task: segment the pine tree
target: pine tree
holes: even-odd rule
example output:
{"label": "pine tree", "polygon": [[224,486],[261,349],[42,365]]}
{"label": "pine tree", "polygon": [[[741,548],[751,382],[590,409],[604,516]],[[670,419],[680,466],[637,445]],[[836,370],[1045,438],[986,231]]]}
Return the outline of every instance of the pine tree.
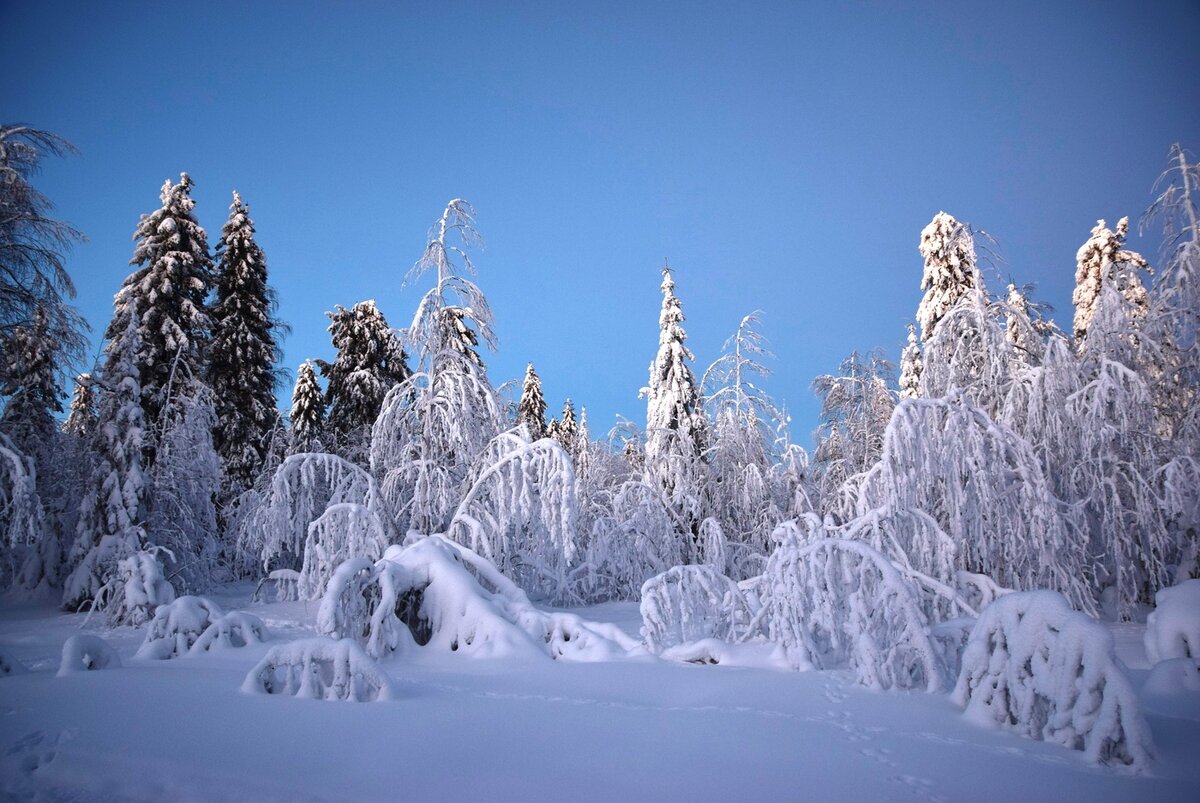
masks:
{"label": "pine tree", "polygon": [[1077,347],[1083,348],[1088,329],[1097,312],[1106,286],[1110,285],[1128,302],[1131,323],[1135,324],[1146,315],[1150,303],[1139,272],[1150,268],[1143,256],[1123,248],[1128,231],[1129,219],[1123,216],[1114,230],[1108,228],[1104,220],[1099,220],[1091,232],[1091,236],[1077,251],[1076,286],[1072,298],[1075,307],[1074,331]]}
{"label": "pine tree", "polygon": [[117,304],[118,316],[108,329],[118,334],[108,344],[106,365],[100,379],[103,390],[94,444],[96,461],[81,504],[75,544],[69,560],[76,566],[64,585],[63,605],[69,609],[77,609],[84,603],[95,598],[101,587],[116,575],[118,561],[128,557],[141,548],[145,541],[144,519],[148,492],[142,453],[145,425],[137,359],[141,347],[138,321],[128,308]]}
{"label": "pine tree", "polygon": [[946,315],[960,298],[982,284],[977,267],[973,239],[969,227],[944,212],[939,212],[922,231],[919,250],[924,259],[924,271],[921,288],[925,293],[916,315],[922,331],[921,342],[927,342],[932,336],[937,323]]}
{"label": "pine tree", "polygon": [[523,424],[528,428],[531,439],[536,441],[546,436],[547,427],[545,418],[546,404],[543,396],[540,377],[536,372],[531,361],[527,366],[521,397],[517,411],[517,424]]}
{"label": "pine tree", "polygon": [[327,381],[326,394],[327,411],[326,430],[341,454],[356,462],[366,463],[371,428],[379,414],[384,398],[393,387],[408,378],[410,372],[400,340],[390,328],[373,300],[366,300],[347,310],[339,305],[327,315],[332,321],[329,330],[337,355],[333,363],[318,360],[318,364]]}
{"label": "pine tree", "polygon": [[661,288],[663,299],[660,315],[659,351],[649,370],[649,384],[641,393],[647,400],[647,458],[652,459],[661,453],[667,439],[676,439],[696,455],[701,454],[705,445],[707,422],[700,401],[700,393],[690,364],[695,357],[685,345],[687,335],[681,325],[685,319],[679,299],[674,294],[675,284],[668,266],[663,267]]}
{"label": "pine tree", "polygon": [[291,441],[288,452],[294,453],[321,451],[325,417],[325,401],[312,360],[306,360],[298,369],[296,382],[292,396],[292,404],[289,416],[291,427]]}
{"label": "pine tree", "polygon": [[275,293],[269,285],[265,258],[254,238],[254,225],[239,194],[234,192],[229,216],[217,246],[216,301],[211,311],[213,335],[208,352],[208,379],[216,406],[214,445],[225,469],[227,480],[234,492],[250,487],[263,464],[269,439],[279,417],[274,396],[280,352],[276,336],[282,325],[272,317],[276,306]]}
{"label": "pine tree", "polygon": [[[194,182],[183,172],[178,185],[166,180],[161,191],[162,208],[142,217],[135,234],[137,243],[131,264],[138,268],[127,279],[118,297],[119,303],[130,305],[139,325],[140,348],[137,357],[146,427],[151,439],[158,430],[161,412],[174,388],[191,379],[201,377],[205,350],[211,331],[211,319],[204,303],[212,285],[212,263],[209,253],[206,233],[193,214],[195,202],[189,195]],[[118,338],[121,333],[110,329],[106,335],[110,340]]]}
{"label": "pine tree", "polygon": [[920,398],[920,379],[923,368],[923,358],[913,324],[907,324],[907,344],[901,355],[899,382],[900,391],[899,399]]}
{"label": "pine tree", "polygon": [[95,379],[91,373],[82,373],[76,379],[68,416],[63,426],[63,432],[85,439],[91,437],[97,422],[96,396]]}

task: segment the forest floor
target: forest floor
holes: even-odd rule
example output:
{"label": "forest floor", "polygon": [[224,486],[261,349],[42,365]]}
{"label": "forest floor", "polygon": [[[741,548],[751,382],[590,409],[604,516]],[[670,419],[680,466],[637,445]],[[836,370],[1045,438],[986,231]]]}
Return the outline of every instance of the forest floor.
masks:
{"label": "forest floor", "polygon": [[[448,654],[382,662],[398,691],[393,701],[357,704],[243,694],[239,686],[270,644],[166,661],[134,659],[145,629],[109,629],[48,606],[0,601],[0,646],[32,671],[0,679],[0,798],[66,800],[607,800],[982,800],[1195,801],[1200,781],[1200,721],[1179,710],[1146,710],[1159,755],[1149,774],[1139,776],[1087,763],[1081,753],[970,723],[945,695],[871,692],[856,686],[847,672],[797,672],[676,664],[649,658],[599,663],[494,661]],[[277,641],[312,635],[317,603],[251,603],[249,585],[220,588],[213,596],[226,610],[247,610],[263,619]],[[117,647],[123,668],[55,677],[64,640],[78,632],[95,632]],[[1119,652],[1139,688],[1148,673],[1138,625],[1114,627]],[[634,635],[640,623],[636,604],[609,604],[579,611],[589,619],[616,622]]]}

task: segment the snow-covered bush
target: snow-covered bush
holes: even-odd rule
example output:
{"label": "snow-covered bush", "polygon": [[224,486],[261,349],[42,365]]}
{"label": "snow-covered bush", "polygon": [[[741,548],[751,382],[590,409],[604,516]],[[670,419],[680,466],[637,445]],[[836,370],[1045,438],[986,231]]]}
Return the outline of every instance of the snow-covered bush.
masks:
{"label": "snow-covered bush", "polygon": [[63,646],[60,666],[56,676],[60,677],[78,672],[117,668],[121,667],[121,660],[111,645],[99,637],[87,634],[77,634],[67,639]]}
{"label": "snow-covered bush", "polygon": [[1140,694],[1145,709],[1173,718],[1200,720],[1200,665],[1192,658],[1175,658],[1158,662],[1151,668]]}
{"label": "snow-covered bush", "polygon": [[392,546],[376,564],[360,559],[350,559],[334,573],[318,614],[318,629],[325,634],[355,640],[376,658],[394,652],[402,653],[421,647],[477,657],[549,657],[579,660],[602,660],[637,649],[638,644],[613,625],[588,622],[570,614],[544,612],[533,605],[523,591],[484,558],[439,536],[428,536],[407,547]]}
{"label": "snow-covered bush", "polygon": [[711,638],[732,642],[738,641],[750,623],[752,614],[744,596],[736,583],[708,565],[689,565],[675,567],[646,581],[642,588],[640,607],[643,624],[640,632],[650,651],[656,653],[680,644]]}
{"label": "snow-covered bush", "polygon": [[840,539],[822,539],[804,545],[788,538],[771,557],[760,588],[763,606],[759,614],[766,623],[768,638],[784,647],[792,665],[796,669],[850,667],[855,671],[859,683],[873,689],[914,688],[935,692],[943,687],[943,668],[913,587],[887,558],[863,542]]}
{"label": "snow-covered bush", "polygon": [[313,638],[300,640],[272,647],[263,659],[247,674],[241,691],[251,694],[280,694],[309,699],[366,702],[387,700],[394,696],[390,680],[371,658],[352,640],[344,639]]}
{"label": "snow-covered bush", "polygon": [[0,677],[27,673],[27,668],[14,656],[7,651],[7,648],[0,646]]}
{"label": "snow-covered bush", "polygon": [[33,462],[20,452],[10,438],[0,432],[0,559],[0,579],[6,582],[16,573],[19,556],[23,548],[38,542],[44,532],[44,520],[41,500],[36,492],[37,480]]}
{"label": "snow-covered bush", "polygon": [[264,625],[257,617],[237,611],[225,613],[211,600],[203,597],[185,596],[158,608],[136,657],[164,660],[184,655],[194,655],[214,649],[235,648],[267,640],[269,635]]}
{"label": "snow-covered bush", "polygon": [[1126,764],[1139,771],[1149,766],[1154,750],[1149,729],[1140,713],[1135,692],[1115,657],[1112,637],[1108,629],[1085,614],[1073,611],[1061,595],[1046,590],[1007,594],[989,605],[981,614],[967,644],[953,698],[972,719],[1005,727],[1031,739],[1050,741],[1085,752],[1090,761]]}
{"label": "snow-covered bush", "polygon": [[1157,607],[1147,618],[1144,641],[1147,657],[1152,664],[1161,661],[1176,658],[1190,658],[1200,664],[1200,579],[1188,579],[1176,586],[1158,591],[1155,598]]}
{"label": "snow-covered bush", "polygon": [[137,627],[148,621],[154,614],[158,606],[170,603],[176,598],[174,589],[164,576],[158,555],[162,552],[171,555],[166,550],[156,549],[137,552],[127,558],[117,561],[117,577],[112,583],[112,591],[104,606],[110,620],[115,624],[126,624]]}
{"label": "snow-covered bush", "polygon": [[290,569],[275,569],[259,581],[252,596],[252,602],[265,602],[265,592],[268,587],[272,590],[275,602],[300,600],[299,589],[300,573]]}
{"label": "snow-covered bush", "polygon": [[388,544],[388,536],[383,524],[373,510],[361,504],[344,502],[330,505],[318,518],[308,525],[298,589],[302,599],[315,599],[321,596],[335,568],[349,557],[364,557],[373,561],[381,557]]}

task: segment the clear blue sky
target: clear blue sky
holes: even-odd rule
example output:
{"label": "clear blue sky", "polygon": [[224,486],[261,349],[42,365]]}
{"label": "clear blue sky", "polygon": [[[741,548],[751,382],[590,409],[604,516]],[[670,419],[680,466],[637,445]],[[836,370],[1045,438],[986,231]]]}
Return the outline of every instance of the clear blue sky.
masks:
{"label": "clear blue sky", "polygon": [[163,179],[191,172],[201,221],[214,241],[235,187],[249,202],[292,335],[285,342],[286,366],[330,353],[323,311],[375,297],[393,326],[406,325],[420,292],[400,286],[446,200],[458,196],[474,202],[487,246],[478,256],[479,280],[497,315],[500,352],[486,358],[496,385],[536,362],[553,410],[569,395],[588,406],[595,436],[619,413],[641,422],[645,411],[636,397],[656,348],[660,265],[666,256],[674,266],[699,373],[746,312],[760,307],[778,358],[770,388],[794,413],[793,435],[804,443],[817,418],[809,383],[851,350],[883,345],[894,360],[920,297],[919,230],[942,208],[996,237],[1010,273],[1069,316],[1075,251],[1097,219],[1141,214],[1172,141],[1200,150],[1200,3],[1190,2],[756,4],[396,3],[71,3],[3,1],[0,7],[0,117],[59,132],[80,147],[82,156],[48,163],[38,184],[91,240],[70,256],[83,313],[101,331],[129,262],[137,217],[155,208]]}

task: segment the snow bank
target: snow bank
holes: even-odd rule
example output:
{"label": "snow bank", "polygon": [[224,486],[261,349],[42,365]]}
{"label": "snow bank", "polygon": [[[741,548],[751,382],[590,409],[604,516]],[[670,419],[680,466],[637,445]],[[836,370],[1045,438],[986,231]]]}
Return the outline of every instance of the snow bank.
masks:
{"label": "snow bank", "polygon": [[113,648],[104,640],[96,636],[84,634],[79,634],[69,638],[63,645],[61,662],[57,675],[59,677],[78,672],[117,668],[121,666],[120,658]]}
{"label": "snow bank", "polygon": [[250,671],[242,685],[242,692],[250,694],[278,694],[310,699],[367,702],[391,699],[393,692],[390,681],[373,660],[353,641],[346,639],[311,638],[276,646]]}
{"label": "snow bank", "polygon": [[195,655],[216,648],[236,648],[265,641],[269,636],[265,626],[257,617],[241,612],[224,613],[214,602],[204,597],[184,596],[167,605],[158,608],[136,657],[163,660],[185,655]]}
{"label": "snow bank", "polygon": [[28,669],[14,656],[7,652],[6,648],[0,646],[0,677],[27,673]]}
{"label": "snow bank", "polygon": [[1144,643],[1148,659],[1152,664],[1168,659],[1189,657],[1200,662],[1200,579],[1189,579],[1173,587],[1160,590],[1156,595],[1156,608],[1147,618]]}
{"label": "snow bank", "polygon": [[706,665],[717,665],[731,667],[744,667],[783,670],[793,669],[785,650],[780,645],[763,641],[747,643],[733,643],[711,638],[706,638],[666,648],[659,655],[665,660]]}
{"label": "snow bank", "polygon": [[428,536],[409,546],[391,546],[376,563],[358,557],[345,562],[334,572],[318,613],[318,630],[328,635],[356,640],[373,657],[422,648],[488,658],[523,656],[576,660],[609,660],[641,646],[614,625],[589,622],[571,614],[546,612],[534,607],[525,593],[477,553],[438,536]]}
{"label": "snow bank", "polygon": [[1142,689],[1141,698],[1147,709],[1169,717],[1200,720],[1200,667],[1192,658],[1175,658],[1161,661],[1154,665]]}
{"label": "snow bank", "polygon": [[1086,615],[1073,611],[1062,596],[1052,591],[1031,591],[1003,595],[984,610],[969,638],[953,697],[970,718],[1009,729],[1029,738],[1055,742],[1071,749],[1082,750],[1092,762],[1125,764],[1140,772],[1150,764],[1154,749],[1149,728],[1141,715],[1134,690],[1116,660],[1112,637],[1108,629]]}

